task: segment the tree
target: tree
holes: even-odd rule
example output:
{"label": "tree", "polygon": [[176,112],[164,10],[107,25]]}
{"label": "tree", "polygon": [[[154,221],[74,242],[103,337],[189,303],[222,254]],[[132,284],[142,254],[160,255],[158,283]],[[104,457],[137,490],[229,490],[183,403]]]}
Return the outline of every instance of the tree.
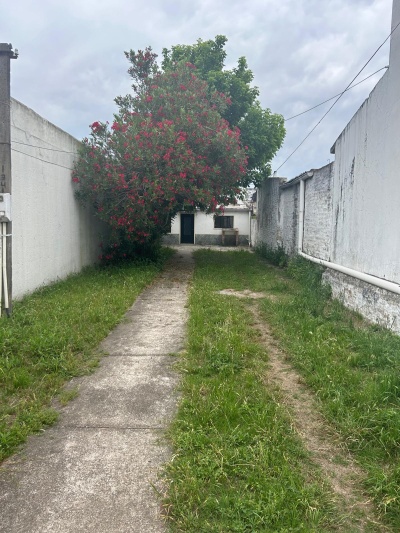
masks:
{"label": "tree", "polygon": [[259,92],[258,88],[251,86],[253,75],[244,57],[239,58],[236,69],[224,70],[226,55],[224,48],[227,41],[225,36],[217,35],[214,40],[203,41],[199,39],[195,45],[175,45],[169,50],[164,47],[162,67],[164,71],[173,70],[178,63],[189,61],[197,67],[196,74],[208,82],[209,90],[221,92],[230,98],[231,104],[223,113],[223,117],[228,120],[232,127],[237,126],[241,132],[241,139],[243,146],[248,146],[248,171],[246,179],[241,183],[245,186],[253,182],[256,186],[271,174],[270,162],[282,144],[285,133],[284,120],[281,115],[271,113],[270,109],[263,109],[257,99]]}
{"label": "tree", "polygon": [[197,78],[194,66],[188,62],[178,64],[175,69],[163,72],[158,69],[151,49],[126,54],[131,64],[129,71],[134,83],[135,94],[117,98],[118,112],[111,127],[106,123],[94,122],[91,126],[91,135],[83,141],[80,155],[73,172],[73,180],[77,185],[77,196],[83,202],[93,204],[99,216],[111,226],[113,243],[105,253],[106,260],[118,256],[129,255],[140,247],[154,243],[167,231],[172,217],[180,210],[199,208],[208,212],[215,212],[223,206],[235,201],[246,173],[247,155],[241,145],[239,129],[230,125],[222,116],[230,104],[229,98],[215,90],[210,91],[207,83]]}

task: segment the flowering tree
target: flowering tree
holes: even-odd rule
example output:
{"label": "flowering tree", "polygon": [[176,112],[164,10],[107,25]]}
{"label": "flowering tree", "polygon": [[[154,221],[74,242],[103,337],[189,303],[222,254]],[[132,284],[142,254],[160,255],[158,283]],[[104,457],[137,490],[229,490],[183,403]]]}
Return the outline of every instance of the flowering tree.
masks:
{"label": "flowering tree", "polygon": [[155,62],[156,57],[149,48],[144,51],[126,53],[131,63],[130,73],[134,81],[134,95],[116,98],[119,110],[112,125],[94,121],[89,138],[84,139],[78,160],[73,171],[73,181],[78,184],[76,193],[81,202],[93,204],[99,217],[111,226],[113,245],[105,254],[107,259],[130,253],[138,247],[155,242],[169,229],[171,219],[178,211],[197,208],[213,213],[236,199],[246,172],[247,159],[245,149],[241,146],[239,128],[232,128],[222,116],[230,102],[229,98],[218,92],[209,93],[207,83],[197,78],[194,65],[182,63],[174,70],[160,73]]}
{"label": "flowering tree", "polygon": [[224,48],[227,41],[226,37],[222,35],[217,35],[214,40],[203,41],[199,39],[194,45],[175,45],[168,49],[164,48],[162,66],[164,71],[173,70],[178,62],[191,61],[197,68],[196,73],[198,77],[207,81],[210,91],[221,91],[232,99],[232,104],[221,115],[230,122],[231,127],[236,126],[240,128],[242,144],[248,146],[248,154],[247,177],[241,182],[244,186],[252,184],[259,186],[263,180],[271,175],[270,162],[282,144],[285,134],[284,120],[281,115],[272,113],[269,109],[263,109],[258,99],[259,93],[258,88],[252,85],[253,73],[248,67],[246,57],[240,57],[235,68],[227,70],[223,67],[227,55]]}

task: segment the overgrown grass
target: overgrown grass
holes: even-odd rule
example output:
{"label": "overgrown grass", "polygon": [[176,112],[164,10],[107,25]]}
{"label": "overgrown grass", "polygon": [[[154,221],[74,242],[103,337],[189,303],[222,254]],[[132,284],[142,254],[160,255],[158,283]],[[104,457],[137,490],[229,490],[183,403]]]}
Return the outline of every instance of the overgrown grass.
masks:
{"label": "overgrown grass", "polygon": [[280,303],[264,300],[262,304],[266,319],[273,325],[276,334],[309,385],[314,391],[326,416],[339,430],[348,446],[359,462],[368,472],[367,488],[385,519],[393,526],[395,531],[400,531],[400,337],[380,327],[369,325],[356,314],[345,309],[340,303],[330,300],[330,289],[321,285],[321,268],[300,258],[291,263],[288,272],[296,282],[290,285],[290,298]]}
{"label": "overgrown grass", "polygon": [[174,450],[174,458],[165,471],[170,487],[166,506],[173,531],[198,532],[292,532],[334,531],[341,517],[334,510],[330,495],[318,472],[311,464],[291,426],[289,419],[273,394],[266,389],[264,379],[267,369],[267,356],[258,344],[245,303],[235,298],[220,295],[215,292],[225,288],[263,290],[281,294],[287,284],[255,256],[246,252],[222,253],[204,251],[196,253],[196,269],[190,300],[189,340],[188,351],[181,363],[183,373],[182,400],[178,415],[170,434]]}
{"label": "overgrown grass", "polygon": [[259,256],[264,258],[270,263],[279,267],[283,267],[288,266],[289,258],[282,246],[279,246],[275,248],[272,248],[265,244],[263,242],[257,246],[255,251]]}
{"label": "overgrown grass", "polygon": [[[18,446],[25,441],[27,436],[54,422],[57,418],[57,412],[51,406],[52,399],[61,391],[64,383],[72,377],[89,372],[97,363],[99,357],[93,350],[98,344],[120,320],[123,314],[146,285],[150,283],[159,270],[161,263],[155,264],[143,262],[139,264],[128,264],[106,268],[89,268],[77,275],[38,291],[15,304],[12,318],[0,319],[0,461],[15,451]],[[70,400],[74,393],[63,392],[60,399],[62,403]]]}

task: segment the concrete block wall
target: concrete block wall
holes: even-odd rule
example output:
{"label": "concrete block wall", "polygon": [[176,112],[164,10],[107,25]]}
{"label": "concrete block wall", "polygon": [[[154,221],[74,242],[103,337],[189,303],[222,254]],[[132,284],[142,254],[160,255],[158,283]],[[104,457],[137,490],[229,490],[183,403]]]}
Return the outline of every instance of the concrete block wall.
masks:
{"label": "concrete block wall", "polygon": [[277,222],[279,215],[279,207],[280,185],[285,181],[280,178],[269,178],[271,179],[265,180],[257,192],[257,213],[256,224],[253,223],[253,242],[255,245],[263,243],[270,247],[275,247],[278,239],[278,227]]}
{"label": "concrete block wall", "polygon": [[330,260],[330,251],[332,227],[332,190],[334,163],[332,163],[314,171],[313,177],[305,181],[305,204],[306,208],[304,214],[303,252],[307,254],[328,261]]}
{"label": "concrete block wall", "polygon": [[[299,193],[299,177],[288,182],[283,178],[270,178],[264,182],[258,191],[256,234],[255,243],[263,243],[272,248],[282,246],[288,255],[296,254],[298,243]],[[303,250],[311,255],[315,253],[322,254],[322,259],[329,259],[329,247],[331,232],[331,223],[332,201],[331,191],[334,165],[333,163],[311,172],[312,177],[305,180],[305,201],[307,206],[304,219],[304,235]]]}
{"label": "concrete block wall", "polygon": [[83,208],[78,204],[74,196],[74,188],[71,178],[71,171],[79,145],[79,141],[41,117],[32,110],[16,100],[11,100],[12,190],[13,236],[12,244],[13,262],[13,298],[20,298],[40,287],[79,271],[85,266],[96,262],[99,254],[99,245],[107,230],[94,216],[93,212]]}
{"label": "concrete block wall", "polygon": [[[258,212],[258,240],[274,247],[282,244],[289,255],[297,252],[299,180],[305,179],[305,202],[303,252],[311,257],[323,260],[400,285],[400,47],[400,30],[391,35],[389,68],[336,141],[331,151],[335,154],[335,163],[314,171],[306,173],[279,187],[279,195],[271,184],[262,187],[258,194],[264,195],[260,203],[260,210],[271,209],[269,215]],[[328,268],[324,274],[324,280],[331,285],[333,296],[342,300],[345,305],[360,312],[369,320],[400,333],[400,295],[349,276]],[[393,0],[392,30],[400,23],[400,0]]]}
{"label": "concrete block wall", "polygon": [[332,297],[340,300],[345,306],[358,312],[371,322],[377,324],[391,330],[400,335],[400,296],[396,294],[352,277],[342,273],[328,268],[323,275],[323,281],[331,286],[332,292]]}
{"label": "concrete block wall", "polygon": [[282,186],[281,190],[278,215],[278,245],[283,247],[287,254],[292,255],[296,252],[297,248],[298,230],[298,219],[299,197],[299,188],[298,184],[292,185],[288,184]]}

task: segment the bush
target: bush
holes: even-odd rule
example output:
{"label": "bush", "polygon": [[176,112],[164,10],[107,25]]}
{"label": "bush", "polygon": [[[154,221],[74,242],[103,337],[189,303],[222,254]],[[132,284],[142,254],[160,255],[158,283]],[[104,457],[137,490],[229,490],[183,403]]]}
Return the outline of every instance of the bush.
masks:
{"label": "bush", "polygon": [[281,268],[286,267],[289,261],[289,258],[284,249],[280,244],[277,248],[273,248],[263,243],[263,244],[256,246],[255,250],[257,254],[258,254],[272,264]]}

